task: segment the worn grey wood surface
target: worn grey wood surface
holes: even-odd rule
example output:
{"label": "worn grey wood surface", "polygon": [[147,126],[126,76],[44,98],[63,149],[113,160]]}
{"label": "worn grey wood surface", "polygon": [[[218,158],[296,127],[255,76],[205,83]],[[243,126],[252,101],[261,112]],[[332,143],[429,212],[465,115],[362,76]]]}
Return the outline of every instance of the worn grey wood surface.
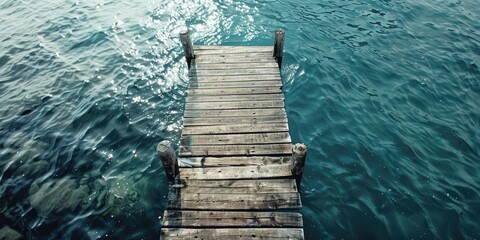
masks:
{"label": "worn grey wood surface", "polygon": [[193,194],[183,193],[178,195],[170,194],[167,203],[167,209],[174,209],[197,210],[272,210],[301,209],[301,204],[299,193],[268,193],[260,194],[256,193],[250,194],[226,194],[204,193],[197,193]]}
{"label": "worn grey wood surface", "polygon": [[198,76],[194,74],[193,73],[190,77],[191,81],[195,81],[199,82],[204,81],[210,81],[208,82],[215,81],[221,82],[234,81],[267,81],[276,80],[280,79],[280,73],[278,72],[279,73],[266,74],[244,75],[234,75],[212,76]]}
{"label": "worn grey wood surface", "polygon": [[170,184],[170,190],[173,192],[181,191],[183,194],[188,193],[206,193],[229,194],[236,194],[240,193],[244,194],[255,193],[292,193],[297,192],[297,186],[294,179],[263,179],[241,180],[234,180],[230,179],[224,180],[204,180],[194,179],[190,180],[186,179],[177,179],[174,184]]}
{"label": "worn grey wood surface", "polygon": [[270,178],[291,177],[291,172],[289,164],[280,164],[276,165],[271,165],[249,166],[228,166],[224,167],[204,168],[179,168],[179,179],[203,179],[207,180],[230,179],[255,179]]}
{"label": "worn grey wood surface", "polygon": [[173,227],[246,227],[250,228],[265,227],[270,227],[274,228],[283,227],[293,227],[295,228],[303,226],[302,216],[298,213],[282,212],[242,212],[220,211],[189,211],[167,210],[164,214],[164,226]]}
{"label": "worn grey wood surface", "polygon": [[184,126],[211,126],[215,125],[238,124],[250,124],[273,123],[287,123],[286,114],[277,114],[279,115],[267,116],[241,117],[235,117],[213,118],[184,118],[183,122]]}
{"label": "worn grey wood surface", "polygon": [[303,239],[303,229],[297,228],[254,228],[256,229],[248,228],[233,228],[213,229],[209,228],[205,229],[191,228],[164,228],[161,232],[161,239],[169,240],[172,239],[195,239],[212,240],[227,239],[231,240],[250,239],[254,239],[297,240]]}
{"label": "worn grey wood surface", "polygon": [[227,102],[250,101],[257,101],[278,100],[282,100],[284,99],[283,94],[279,93],[275,94],[261,94],[239,95],[225,95],[221,96],[195,95],[187,96],[187,103],[202,102]]}
{"label": "worn grey wood surface", "polygon": [[263,109],[234,109],[226,110],[222,109],[218,110],[218,109],[211,110],[205,111],[207,110],[187,110],[183,113],[185,118],[208,118],[223,117],[221,118],[228,117],[245,117],[268,116],[274,116],[278,115],[285,114],[285,110],[282,108]]}
{"label": "worn grey wood surface", "polygon": [[215,145],[254,144],[275,144],[273,143],[282,144],[282,143],[289,144],[291,140],[288,132],[268,132],[266,133],[259,133],[237,134],[239,133],[231,134],[205,135],[183,135],[181,139],[181,146]]}
{"label": "worn grey wood surface", "polygon": [[183,135],[193,135],[214,134],[220,134],[243,133],[258,133],[281,132],[288,132],[288,123],[266,123],[264,124],[237,124],[218,126],[198,126],[184,127],[183,131]]}
{"label": "worn grey wood surface", "polygon": [[244,166],[258,166],[263,165],[286,164],[291,164],[291,157],[279,156],[280,157],[266,156],[230,156],[218,157],[206,156],[204,157],[191,157],[179,158],[179,163],[180,167],[184,167],[188,168],[192,167],[194,168],[207,167],[211,167]]}
{"label": "worn grey wood surface", "polygon": [[270,81],[242,81],[220,82],[216,81],[208,82],[190,82],[190,87],[195,88],[201,89],[206,88],[212,88],[216,89],[221,88],[238,88],[259,87],[281,87],[282,85],[281,81],[279,80],[272,80]]}

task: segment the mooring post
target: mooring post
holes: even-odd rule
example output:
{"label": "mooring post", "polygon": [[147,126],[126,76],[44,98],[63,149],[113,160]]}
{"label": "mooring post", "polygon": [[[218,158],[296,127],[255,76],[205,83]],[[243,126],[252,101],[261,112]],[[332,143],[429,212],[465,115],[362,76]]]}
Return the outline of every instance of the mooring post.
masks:
{"label": "mooring post", "polygon": [[188,29],[182,29],[180,32],[180,37],[181,43],[183,47],[185,56],[187,61],[188,68],[190,68],[192,59],[194,59],[195,56],[194,55],[193,44],[192,44]]}
{"label": "mooring post", "polygon": [[299,189],[304,169],[305,162],[307,154],[307,147],[305,144],[301,143],[297,143],[297,144],[292,145],[292,162],[291,169],[292,173],[296,180],[297,186]]}
{"label": "mooring post", "polygon": [[280,29],[279,29],[275,31],[274,51],[273,55],[276,59],[280,69],[281,66],[283,57],[284,38],[284,34],[285,34],[284,30]]}
{"label": "mooring post", "polygon": [[179,168],[176,156],[173,149],[172,144],[169,140],[164,140],[157,145],[157,152],[160,157],[167,177],[169,181],[173,181],[175,178],[179,173]]}

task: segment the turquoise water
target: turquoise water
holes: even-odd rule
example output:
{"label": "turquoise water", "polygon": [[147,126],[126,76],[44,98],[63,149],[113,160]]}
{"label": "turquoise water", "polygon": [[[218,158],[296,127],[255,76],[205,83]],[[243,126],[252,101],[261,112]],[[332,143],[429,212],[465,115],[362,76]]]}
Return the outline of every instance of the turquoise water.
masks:
{"label": "turquoise water", "polygon": [[28,239],[158,239],[168,184],[161,165],[155,155],[155,144],[164,139],[179,140],[187,84],[187,71],[177,34],[180,27],[189,26],[195,44],[272,45],[273,30],[281,27],[286,31],[285,56],[282,70],[290,130],[294,142],[305,142],[310,149],[301,190],[306,239],[480,239],[480,233],[480,38],[480,2],[475,0],[447,0],[417,1],[411,0],[353,1],[206,1],[82,1],[24,1],[5,0],[0,3],[0,234],[7,234],[7,227]]}

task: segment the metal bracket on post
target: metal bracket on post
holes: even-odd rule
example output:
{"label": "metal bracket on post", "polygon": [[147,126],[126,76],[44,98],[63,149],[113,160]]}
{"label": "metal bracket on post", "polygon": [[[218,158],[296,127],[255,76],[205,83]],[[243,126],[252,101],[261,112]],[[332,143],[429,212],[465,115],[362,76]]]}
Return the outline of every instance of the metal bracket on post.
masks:
{"label": "metal bracket on post", "polygon": [[189,33],[189,30],[187,29],[182,29],[179,34],[180,36],[181,43],[183,47],[188,67],[190,70],[192,60],[195,58],[193,47]]}
{"label": "metal bracket on post", "polygon": [[297,186],[297,188],[300,188],[301,179],[302,179],[305,162],[307,154],[307,147],[305,144],[301,143],[297,143],[297,144],[292,145],[292,162],[291,169],[292,173],[296,180]]}
{"label": "metal bracket on post", "polygon": [[157,152],[161,160],[167,177],[169,181],[173,181],[179,173],[179,167],[177,159],[171,142],[167,140],[164,140],[157,145]]}
{"label": "metal bracket on post", "polygon": [[284,37],[285,33],[284,30],[280,29],[279,29],[275,31],[275,35],[274,48],[273,56],[276,58],[279,68],[281,68],[281,66],[283,58]]}

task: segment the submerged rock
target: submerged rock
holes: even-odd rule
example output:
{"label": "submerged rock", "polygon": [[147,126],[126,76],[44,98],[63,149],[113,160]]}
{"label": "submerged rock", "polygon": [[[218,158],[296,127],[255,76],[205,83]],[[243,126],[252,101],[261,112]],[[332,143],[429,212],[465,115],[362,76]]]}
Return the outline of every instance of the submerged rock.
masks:
{"label": "submerged rock", "polygon": [[49,163],[46,161],[41,160],[43,161],[37,161],[29,163],[27,163],[19,167],[15,172],[16,175],[22,175],[26,177],[33,178],[37,178],[43,175],[48,172],[49,168]]}
{"label": "submerged rock", "polygon": [[64,211],[72,211],[79,207],[83,200],[89,196],[89,190],[88,186],[78,186],[75,180],[68,178],[64,178],[56,181],[46,183],[40,186],[33,184],[30,189],[30,195],[29,200],[31,205],[38,213],[42,218],[48,218]]}

